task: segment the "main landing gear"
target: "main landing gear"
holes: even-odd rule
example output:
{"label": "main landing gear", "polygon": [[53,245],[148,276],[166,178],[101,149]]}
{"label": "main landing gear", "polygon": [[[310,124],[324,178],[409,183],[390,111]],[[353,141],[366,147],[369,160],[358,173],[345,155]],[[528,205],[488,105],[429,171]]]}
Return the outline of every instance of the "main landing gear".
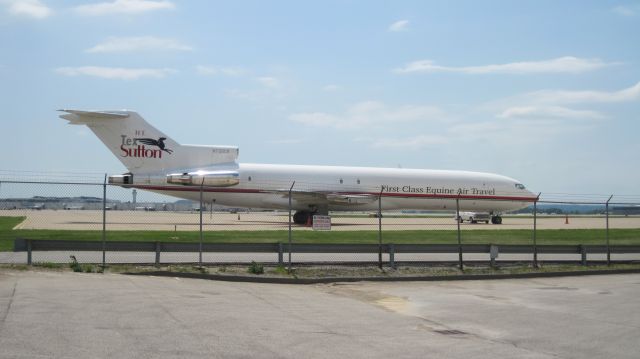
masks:
{"label": "main landing gear", "polygon": [[295,224],[299,224],[303,225],[307,223],[308,223],[309,219],[312,215],[313,213],[309,211],[296,211],[294,215],[293,216],[293,221]]}
{"label": "main landing gear", "polygon": [[502,224],[502,217],[498,215],[496,215],[491,217],[491,223],[494,224]]}

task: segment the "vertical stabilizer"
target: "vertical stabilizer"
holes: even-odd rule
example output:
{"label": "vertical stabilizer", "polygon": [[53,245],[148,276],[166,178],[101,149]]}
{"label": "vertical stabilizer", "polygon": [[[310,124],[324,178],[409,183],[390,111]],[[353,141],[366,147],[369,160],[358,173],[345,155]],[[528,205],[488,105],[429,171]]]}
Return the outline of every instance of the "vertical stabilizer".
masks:
{"label": "vertical stabilizer", "polygon": [[132,173],[159,173],[180,169],[204,167],[224,163],[231,163],[237,160],[238,148],[231,146],[203,146],[181,145],[145,121],[138,113],[130,111],[94,111],[60,110],[67,113],[59,116],[76,125],[86,125]]}

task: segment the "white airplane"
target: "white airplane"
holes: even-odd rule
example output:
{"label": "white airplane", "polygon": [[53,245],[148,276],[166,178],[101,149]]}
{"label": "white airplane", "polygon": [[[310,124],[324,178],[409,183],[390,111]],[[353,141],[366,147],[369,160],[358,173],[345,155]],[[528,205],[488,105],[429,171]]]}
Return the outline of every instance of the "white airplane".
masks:
{"label": "white airplane", "polygon": [[197,201],[202,193],[204,202],[236,207],[279,209],[288,209],[291,198],[291,208],[295,210],[294,223],[305,224],[313,214],[326,214],[330,211],[374,211],[378,209],[380,197],[382,210],[436,210],[455,211],[458,205],[459,210],[490,213],[492,223],[501,224],[501,213],[526,207],[537,197],[514,179],[496,174],[462,171],[326,166],[264,164],[243,164],[237,162],[239,147],[228,146],[181,145],[146,122],[138,113],[130,111],[95,111],[59,110],[66,113],[60,116],[71,124],[88,126],[129,171],[125,174],[109,176],[109,183],[128,188],[136,188]]}

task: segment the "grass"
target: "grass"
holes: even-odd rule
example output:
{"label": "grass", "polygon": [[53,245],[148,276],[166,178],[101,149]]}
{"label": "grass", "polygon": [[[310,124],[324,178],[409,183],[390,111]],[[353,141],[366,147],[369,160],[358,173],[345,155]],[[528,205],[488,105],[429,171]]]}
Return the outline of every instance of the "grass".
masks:
{"label": "grass", "polygon": [[[98,230],[36,230],[26,229],[12,230],[26,217],[0,217],[0,251],[12,251],[15,238],[75,240],[102,241],[102,232]],[[299,231],[294,228],[293,239],[294,243],[378,243],[378,232],[369,230],[357,231]],[[537,244],[605,244],[605,229],[545,229],[537,231]],[[264,243],[287,242],[288,234],[286,230],[266,231],[206,231],[203,240],[208,243]],[[468,244],[532,244],[532,231],[527,229],[495,230],[466,230],[462,232],[462,242]],[[383,227],[382,239],[383,243],[405,243],[409,244],[426,243],[457,243],[457,232],[453,230],[424,230],[386,231]],[[107,241],[152,241],[175,242],[199,242],[199,231],[176,232],[172,231],[107,231]],[[610,229],[609,233],[611,244],[633,244],[640,245],[640,229]]]}

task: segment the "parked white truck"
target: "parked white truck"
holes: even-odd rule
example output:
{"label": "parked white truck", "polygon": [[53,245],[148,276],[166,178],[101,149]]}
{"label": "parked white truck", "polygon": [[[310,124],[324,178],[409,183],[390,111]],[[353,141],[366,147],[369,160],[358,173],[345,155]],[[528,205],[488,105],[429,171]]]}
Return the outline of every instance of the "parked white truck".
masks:
{"label": "parked white truck", "polygon": [[[491,220],[492,222],[492,217],[490,213],[486,212],[460,212],[459,214],[459,218],[456,219],[461,223],[465,222],[466,221],[470,223],[473,223],[484,222],[488,224]],[[495,223],[498,224],[500,223]]]}

